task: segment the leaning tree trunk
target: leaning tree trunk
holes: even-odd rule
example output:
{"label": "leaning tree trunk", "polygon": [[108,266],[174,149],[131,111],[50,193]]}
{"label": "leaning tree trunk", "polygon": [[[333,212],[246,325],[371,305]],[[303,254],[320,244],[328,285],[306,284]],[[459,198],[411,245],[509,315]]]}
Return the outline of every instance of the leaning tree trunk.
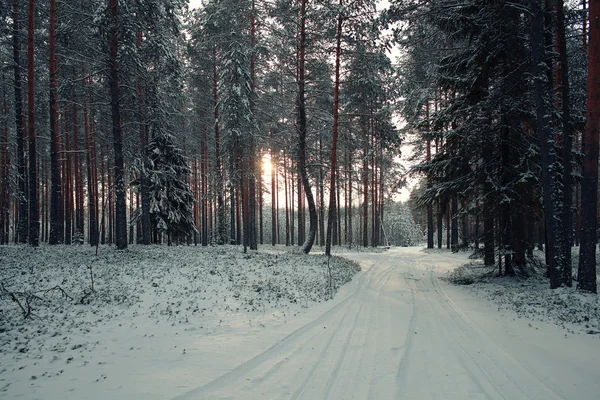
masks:
{"label": "leaning tree trunk", "polygon": [[38,193],[37,170],[37,153],[35,123],[35,74],[34,61],[35,39],[35,0],[29,0],[28,31],[28,120],[29,142],[29,233],[28,244],[35,247],[39,246],[39,234],[40,230],[39,223]]}
{"label": "leaning tree trunk", "polygon": [[[326,242],[325,255],[330,256],[331,254],[332,237],[334,226],[336,223],[336,180],[337,158],[337,147],[339,127],[339,98],[340,76],[341,52],[341,47],[342,25],[343,20],[340,14],[337,21],[335,63],[335,74],[333,116],[333,132],[331,154],[331,160],[330,197],[328,215],[328,220]],[[339,0],[339,5],[343,6],[343,0]]]}
{"label": "leaning tree trunk", "polygon": [[599,130],[600,118],[600,0],[591,0],[589,4],[589,13],[590,23],[589,28],[590,38],[589,43],[587,117],[585,130],[582,140],[582,146],[584,157],[581,191],[582,215],[582,225],[579,261],[578,286],[579,290],[597,293],[596,267],[597,211],[598,163]]}
{"label": "leaning tree trunk", "polygon": [[115,242],[118,249],[123,249],[127,248],[126,194],[124,183],[124,165],[122,143],[121,118],[120,113],[120,93],[118,73],[118,46],[119,46],[117,33],[118,23],[118,0],[109,0],[111,20],[110,29],[111,34],[110,45],[110,67],[109,82],[111,98],[112,127],[113,135],[115,165],[114,166],[114,188],[116,207],[115,223],[116,231],[116,238]]}
{"label": "leaning tree trunk", "polygon": [[309,210],[309,233],[303,245],[302,250],[305,254],[309,253],[314,243],[317,230],[317,214],[316,207],[308,174],[306,164],[306,145],[307,123],[305,96],[305,63],[306,41],[306,6],[307,0],[301,0],[300,31],[300,44],[299,53],[298,84],[299,88],[297,101],[298,123],[297,121],[298,137],[298,160],[302,183]]}

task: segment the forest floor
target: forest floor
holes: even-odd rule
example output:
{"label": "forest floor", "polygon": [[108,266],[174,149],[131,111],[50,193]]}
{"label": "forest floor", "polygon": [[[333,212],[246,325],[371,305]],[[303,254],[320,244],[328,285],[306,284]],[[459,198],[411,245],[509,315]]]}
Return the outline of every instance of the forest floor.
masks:
{"label": "forest floor", "polygon": [[467,254],[428,253],[416,248],[395,248],[373,252],[339,249],[345,259],[302,254],[297,250],[266,246],[245,256],[239,248],[153,247],[132,246],[124,252],[101,246],[98,257],[90,247],[8,246],[0,249],[0,398],[13,399],[302,399],[438,399],[495,398],[522,399],[595,398],[600,391],[600,374],[596,365],[600,356],[598,296],[579,294],[572,289],[549,290],[542,277],[528,280],[497,278],[468,259]]}

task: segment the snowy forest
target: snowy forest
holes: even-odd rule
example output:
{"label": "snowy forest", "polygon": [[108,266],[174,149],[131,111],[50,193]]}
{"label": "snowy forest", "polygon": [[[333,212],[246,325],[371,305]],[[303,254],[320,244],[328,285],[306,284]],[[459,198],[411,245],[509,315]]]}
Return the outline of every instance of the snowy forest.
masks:
{"label": "snowy forest", "polygon": [[600,298],[597,293],[598,196],[600,107],[600,0],[0,0],[0,397],[27,399],[296,399],[593,399],[600,393]]}
{"label": "snowy forest", "polygon": [[[416,245],[425,239],[428,248],[476,249],[488,265],[497,265],[501,275],[528,274],[527,263],[536,247],[545,250],[548,277],[552,288],[573,285],[572,245],[579,246],[577,283],[580,290],[596,292],[596,274],[599,77],[598,6],[595,1],[441,1],[207,0],[191,6],[184,0],[117,0],[33,1],[2,1],[0,43],[2,114],[0,186],[0,243],[114,245],[121,250],[132,244],[241,245],[245,252],[263,244],[298,246],[307,254],[316,242],[329,256],[332,246]],[[397,194],[411,180],[418,180],[407,203],[401,203]]]}

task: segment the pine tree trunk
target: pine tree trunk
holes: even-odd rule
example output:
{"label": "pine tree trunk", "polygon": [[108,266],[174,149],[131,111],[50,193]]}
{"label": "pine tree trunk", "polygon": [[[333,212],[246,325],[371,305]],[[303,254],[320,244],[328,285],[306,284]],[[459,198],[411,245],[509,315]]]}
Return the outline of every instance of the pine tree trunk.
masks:
{"label": "pine tree trunk", "polygon": [[[72,100],[73,102],[72,108],[73,112],[72,119],[73,117],[73,141],[74,177],[75,199],[75,237],[77,241],[81,240],[83,243],[83,222],[82,189],[80,161],[79,155],[78,118],[77,100],[73,92]],[[73,80],[75,80],[75,73],[73,73]]]}
{"label": "pine tree trunk", "polygon": [[4,122],[3,131],[3,141],[0,147],[0,172],[1,181],[0,179],[0,244],[9,244],[9,234],[10,230],[9,219],[10,200],[9,193],[9,173],[10,169],[9,146],[8,112],[5,87],[3,85],[3,118]]}
{"label": "pine tree trunk", "polygon": [[271,243],[274,247],[277,243],[277,215],[278,211],[276,207],[276,185],[277,165],[273,149],[271,149]]}
{"label": "pine tree trunk", "polygon": [[[431,249],[434,248],[434,233],[433,210],[433,204],[429,203],[427,206],[427,248]],[[426,156],[428,163],[431,159],[431,144],[429,140],[427,140],[427,150],[426,148],[427,154]],[[427,183],[429,189],[431,187],[431,183]]]}
{"label": "pine tree trunk", "polygon": [[562,210],[562,201],[558,197],[557,189],[558,180],[556,168],[552,167],[556,164],[556,153],[552,141],[552,136],[550,122],[550,113],[547,75],[543,68],[546,62],[544,35],[544,15],[538,0],[530,0],[530,8],[532,16],[531,23],[532,33],[531,37],[532,45],[534,88],[536,107],[537,127],[540,146],[544,211],[546,218],[547,252],[549,260],[548,270],[551,288],[557,288],[563,283],[559,268],[564,264],[564,248],[562,244],[562,216],[556,213]]}
{"label": "pine tree trunk", "polygon": [[[316,207],[311,185],[309,179],[306,164],[306,146],[307,124],[305,97],[305,76],[306,42],[306,11],[307,0],[301,0],[300,21],[300,42],[299,47],[298,70],[297,124],[298,140],[298,162],[302,184],[308,205],[309,213],[309,232],[308,236],[302,245],[302,250],[305,254],[309,254],[314,243],[317,230],[317,214]],[[304,236],[304,223],[303,217],[299,223],[299,235]],[[302,199],[299,196],[299,205]]]}
{"label": "pine tree trunk", "polygon": [[443,211],[441,206],[441,202],[439,199],[437,202],[437,245],[438,249],[441,249],[443,245]]}
{"label": "pine tree trunk", "polygon": [[66,155],[64,163],[64,169],[63,174],[66,178],[64,186],[63,198],[64,202],[64,209],[65,227],[64,236],[65,238],[64,243],[68,245],[72,244],[72,210],[73,206],[72,187],[72,160],[71,147],[69,133],[69,127],[68,120],[67,107],[65,104],[63,114],[63,118],[65,122],[64,137],[64,148]]}
{"label": "pine tree trunk", "polygon": [[110,12],[110,31],[111,35],[110,44],[110,67],[109,82],[111,98],[111,104],[112,126],[115,164],[114,167],[114,188],[116,207],[115,223],[116,233],[116,245],[118,249],[126,249],[128,244],[127,239],[126,193],[124,179],[124,164],[122,142],[121,118],[118,61],[118,51],[119,45],[117,32],[119,24],[118,15],[118,0],[109,0]]}
{"label": "pine tree trunk", "polygon": [[217,52],[216,47],[213,50],[213,99],[214,121],[215,143],[215,166],[217,178],[217,224],[217,244],[222,245],[226,243],[226,220],[224,199],[223,190],[223,172],[221,166],[221,152],[219,112],[217,61]]}
{"label": "pine tree trunk", "polygon": [[29,233],[28,244],[35,247],[39,246],[40,220],[39,222],[37,163],[36,129],[35,120],[35,68],[34,61],[35,39],[35,0],[29,0],[28,25],[28,119],[29,141]]}
{"label": "pine tree trunk", "polygon": [[[343,20],[340,14],[337,19],[336,45],[335,58],[335,73],[333,115],[333,129],[331,153],[331,166],[330,193],[329,210],[325,254],[330,257],[331,253],[332,237],[334,226],[336,219],[336,181],[337,159],[337,149],[339,126],[339,99],[340,77],[341,53],[342,25]],[[343,7],[343,0],[339,0],[339,5]]]}
{"label": "pine tree trunk", "polygon": [[467,200],[463,198],[461,204],[461,208],[463,212],[463,214],[461,218],[461,237],[462,235],[461,246],[466,250],[468,247],[468,243],[469,231],[468,233],[469,222],[468,213],[466,212],[467,208]]}
{"label": "pine tree trunk", "polygon": [[201,242],[203,247],[208,246],[209,235],[208,224],[208,207],[207,203],[209,195],[208,192],[208,135],[207,130],[205,127],[202,132],[201,157],[201,221],[202,225],[201,232]]}
{"label": "pine tree trunk", "polygon": [[64,242],[64,221],[62,205],[62,195],[61,191],[62,185],[59,156],[59,139],[60,135],[58,95],[58,68],[56,56],[56,35],[57,13],[57,0],[50,0],[50,34],[49,38],[50,52],[49,70],[50,74],[50,123],[51,189],[50,212],[50,227],[49,244],[53,245]]}
{"label": "pine tree trunk", "polygon": [[[88,223],[89,244],[93,247],[97,246],[98,242],[98,235],[97,214],[95,198],[95,191],[94,187],[96,184],[93,172],[93,166],[95,162],[94,153],[92,146],[93,142],[91,136],[88,110],[87,97],[84,90],[84,100],[83,104],[84,110],[84,125],[86,144],[87,185],[88,195],[88,209],[89,225]],[[88,78],[85,75],[85,70],[83,70],[83,77],[84,89]]]}
{"label": "pine tree trunk", "polygon": [[371,124],[371,150],[371,188],[370,186],[371,194],[371,222],[372,220],[371,229],[371,247],[378,247],[378,231],[377,208],[377,171],[375,161],[375,151],[376,147],[375,140],[375,132],[373,128],[373,120],[372,115],[370,120]]}
{"label": "pine tree trunk", "polygon": [[[248,167],[248,196],[249,218],[248,225],[249,246],[251,250],[257,250],[257,216],[256,187],[257,178],[260,174],[258,167],[255,134],[255,125],[253,122],[250,137],[250,142],[249,151],[247,154],[249,166]],[[250,90],[251,94],[250,103],[250,110],[253,116],[255,113],[255,99],[256,63],[254,50],[256,46],[256,13],[255,0],[252,0],[251,9],[251,45],[252,51],[250,59]]]}
{"label": "pine tree trunk", "polygon": [[[363,155],[362,174],[363,205],[362,203],[362,246],[366,248],[369,244],[368,226],[369,218],[368,219],[369,211],[369,195],[368,197],[369,189],[369,174],[368,153],[369,149],[368,134],[368,128],[366,120],[363,127],[364,143]],[[364,119],[367,117],[361,117]]]}
{"label": "pine tree trunk", "polygon": [[101,147],[100,155],[101,161],[100,159],[101,169],[101,183],[102,187],[101,191],[102,211],[100,225],[101,225],[100,240],[100,244],[104,245],[106,242],[106,208],[107,204],[106,197],[106,184],[105,165],[104,163],[105,157]]}
{"label": "pine tree trunk", "polygon": [[285,211],[286,221],[285,230],[286,236],[285,245],[290,247],[290,230],[291,232],[290,225],[290,215],[288,193],[288,178],[287,176],[288,172],[287,159],[284,154],[284,167],[283,165],[284,177],[285,203]]}
{"label": "pine tree trunk", "polygon": [[573,203],[572,160],[573,134],[571,117],[570,112],[570,90],[568,64],[565,28],[565,20],[563,0],[555,0],[556,4],[557,28],[557,35],[559,55],[560,77],[561,85],[558,89],[562,108],[562,127],[563,157],[562,161],[563,167],[563,217],[564,230],[563,234],[564,258],[564,263],[561,267],[562,275],[562,280],[566,286],[572,287],[572,272],[571,249],[573,238],[573,224],[572,209]]}
{"label": "pine tree trunk", "polygon": [[347,171],[348,199],[347,197],[348,220],[348,230],[347,228],[348,233],[347,242],[350,248],[353,244],[353,225],[352,218],[353,220],[352,203],[353,194],[352,185],[352,154],[347,150],[347,157],[348,157],[346,165]]}
{"label": "pine tree trunk", "polygon": [[453,196],[451,201],[452,205],[451,216],[451,248],[453,251],[457,251],[458,243],[458,230],[459,232],[458,225],[458,201],[456,196]]}
{"label": "pine tree trunk", "polygon": [[28,195],[26,183],[25,146],[24,139],[25,135],[23,109],[22,90],[21,64],[20,55],[21,51],[20,46],[20,31],[19,22],[20,18],[19,9],[19,0],[13,0],[12,16],[13,24],[12,30],[13,50],[14,84],[15,106],[15,122],[17,141],[17,159],[18,185],[18,219],[16,233],[16,241],[20,243],[27,243],[28,237],[28,200],[27,202]]}
{"label": "pine tree trunk", "polygon": [[590,37],[588,49],[589,53],[588,76],[588,88],[586,129],[582,138],[582,146],[584,157],[581,189],[582,219],[581,241],[579,258],[578,289],[584,291],[597,293],[596,260],[597,222],[598,158],[600,115],[600,2],[596,0],[591,0],[589,4],[589,31]]}
{"label": "pine tree trunk", "polygon": [[319,216],[318,220],[319,226],[319,245],[323,247],[325,244],[325,199],[324,190],[325,182],[324,171],[323,148],[322,138],[320,135],[319,140],[319,184],[318,188],[319,192]]}

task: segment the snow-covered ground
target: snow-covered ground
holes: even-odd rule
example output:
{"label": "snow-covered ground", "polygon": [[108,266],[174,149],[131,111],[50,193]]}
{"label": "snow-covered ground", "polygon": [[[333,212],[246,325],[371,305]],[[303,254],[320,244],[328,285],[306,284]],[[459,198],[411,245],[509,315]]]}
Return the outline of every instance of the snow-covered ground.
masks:
{"label": "snow-covered ground", "polygon": [[[329,264],[325,257],[291,254],[278,249],[277,254],[255,253],[243,254],[239,248],[151,247],[133,246],[122,253],[107,247],[100,249],[99,256],[89,247],[42,247],[35,249],[24,246],[0,247],[0,278],[4,291],[0,298],[0,398],[47,399],[164,399],[181,390],[223,373],[278,337],[278,329],[316,305],[328,301],[340,286],[350,281],[359,269],[354,263],[334,257]],[[26,311],[31,303],[31,317],[24,321],[20,307],[7,292],[13,292]]]}
{"label": "snow-covered ground", "polygon": [[[592,399],[600,396],[600,335],[593,332],[598,326],[597,309],[580,308],[580,304],[593,304],[597,296],[576,294],[573,290],[550,291],[533,282],[495,280],[469,285],[454,285],[441,278],[450,278],[452,271],[469,262],[466,254],[428,253],[416,248],[396,248],[377,253],[344,251],[343,256],[360,264],[362,271],[357,273],[356,264],[333,257],[329,265],[322,255],[304,255],[266,246],[258,253],[242,254],[239,248],[133,247],[123,253],[101,247],[99,258],[87,247],[38,248],[11,246],[0,248],[0,280],[7,291],[14,292],[26,310],[26,296],[31,298],[33,318],[24,321],[18,304],[6,293],[0,297],[0,398],[45,399],[509,399]],[[576,303],[577,313],[563,328],[554,310],[567,308]],[[522,303],[533,303],[536,310],[548,309],[547,314],[527,312]],[[538,300],[554,296],[564,299],[560,304]],[[90,291],[92,274],[95,292]]]}
{"label": "snow-covered ground", "polygon": [[[560,326],[565,329],[565,333],[584,333],[594,335],[600,335],[600,296],[588,293],[583,293],[576,290],[576,281],[573,282],[573,288],[564,287],[553,290],[549,289],[549,281],[544,276],[541,261],[538,267],[529,269],[534,275],[526,279],[515,277],[498,277],[496,267],[487,267],[479,261],[470,261],[450,272],[447,277],[448,281],[463,285],[474,294],[492,301],[497,306],[497,310],[508,315],[514,315],[531,321],[534,326],[536,322],[549,322]],[[577,271],[577,249],[573,248],[574,277]],[[535,252],[539,260],[543,258],[543,252]]]}

